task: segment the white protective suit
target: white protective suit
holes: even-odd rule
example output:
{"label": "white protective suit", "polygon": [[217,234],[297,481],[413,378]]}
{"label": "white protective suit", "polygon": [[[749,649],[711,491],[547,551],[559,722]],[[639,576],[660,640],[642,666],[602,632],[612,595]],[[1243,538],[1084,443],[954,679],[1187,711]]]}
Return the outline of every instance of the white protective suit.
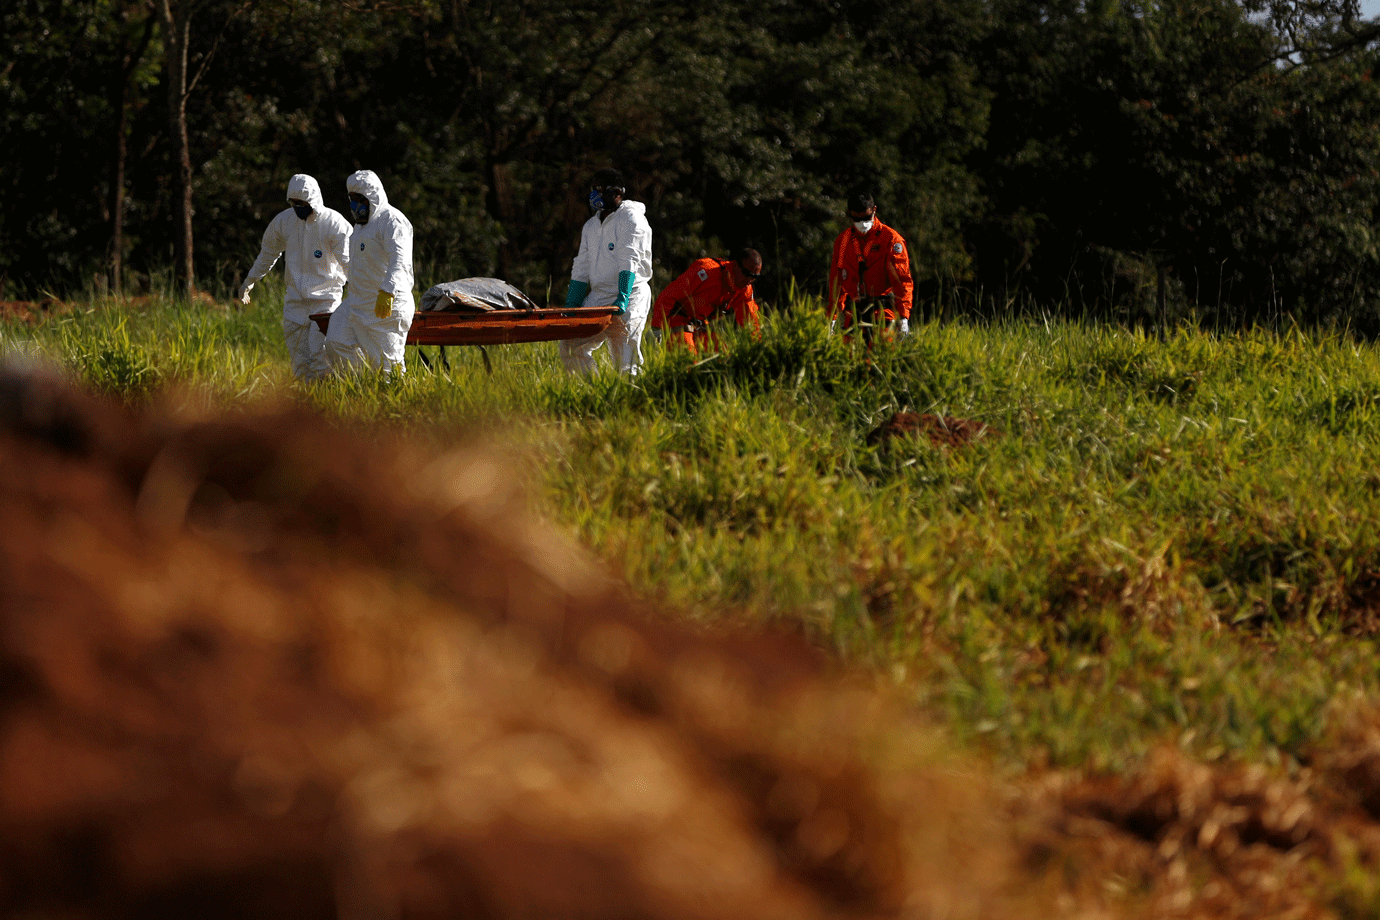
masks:
{"label": "white protective suit", "polygon": [[602,306],[616,303],[619,295],[619,274],[624,271],[632,271],[634,281],[626,313],[615,316],[603,332],[588,338],[560,342],[560,354],[566,369],[573,373],[591,373],[595,370],[594,351],[606,341],[614,364],[619,371],[637,374],[642,364],[641,337],[652,303],[649,281],[652,275],[652,231],[645,217],[646,207],[642,202],[624,200],[606,219],[596,212],[584,225],[578,253],[572,266],[571,281],[589,283],[590,289],[583,302],[583,306]]}
{"label": "white protective suit", "polygon": [[293,374],[304,379],[318,379],[327,373],[323,335],[316,324],[307,318],[313,313],[334,311],[341,303],[349,258],[350,223],[339,213],[326,207],[317,181],[309,175],[297,174],[289,179],[286,198],[306,201],[314,210],[304,221],[290,207],[276,215],[263,235],[260,254],[244,280],[240,297],[246,300],[250,289],[269,272],[280,257],[285,255],[285,295],[282,326]]}
{"label": "white protective suit", "polygon": [[[346,179],[347,192],[361,194],[371,203],[366,223],[356,224],[350,238],[349,289],[345,303],[333,318],[326,336],[326,353],[333,370],[369,365],[385,370],[405,371],[405,341],[415,313],[413,290],[413,227],[402,211],[389,205],[382,183],[371,170],[359,170]],[[375,316],[375,303],[380,290],[394,296],[391,314],[381,319]]]}

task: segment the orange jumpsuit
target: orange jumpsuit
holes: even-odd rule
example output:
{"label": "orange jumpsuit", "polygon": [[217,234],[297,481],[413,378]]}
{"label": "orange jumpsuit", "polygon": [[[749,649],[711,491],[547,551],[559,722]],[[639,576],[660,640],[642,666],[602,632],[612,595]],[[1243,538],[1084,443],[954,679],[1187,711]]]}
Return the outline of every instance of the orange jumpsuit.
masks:
{"label": "orange jumpsuit", "polygon": [[750,283],[741,288],[734,288],[732,278],[732,261],[703,258],[694,261],[686,271],[663,290],[654,303],[651,321],[653,328],[671,330],[671,340],[680,339],[693,352],[710,343],[711,337],[705,328],[708,322],[731,313],[739,327],[751,324],[755,331],[760,328],[759,308],[753,297],[753,291]]}
{"label": "orange jumpsuit", "polygon": [[842,312],[845,327],[852,324],[852,314],[848,308],[851,300],[893,294],[893,308],[884,309],[884,320],[891,322],[899,318],[910,319],[913,285],[906,242],[898,232],[876,219],[872,228],[865,236],[850,226],[839,235],[834,243],[829,279],[830,296],[835,299],[829,305],[829,317],[834,320]]}

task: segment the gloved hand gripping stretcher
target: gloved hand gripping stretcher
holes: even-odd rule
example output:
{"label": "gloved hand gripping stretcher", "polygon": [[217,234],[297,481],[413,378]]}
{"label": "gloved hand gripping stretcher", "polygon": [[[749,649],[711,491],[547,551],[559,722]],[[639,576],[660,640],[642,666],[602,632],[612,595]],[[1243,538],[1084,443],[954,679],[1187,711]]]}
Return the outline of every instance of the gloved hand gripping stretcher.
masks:
{"label": "gloved hand gripping stretcher", "polygon": [[[616,310],[616,306],[577,307],[539,307],[518,289],[496,278],[468,278],[436,285],[423,294],[406,339],[408,345],[483,345],[575,339],[595,335],[608,326]],[[328,329],[331,313],[317,313],[310,317],[324,333]]]}

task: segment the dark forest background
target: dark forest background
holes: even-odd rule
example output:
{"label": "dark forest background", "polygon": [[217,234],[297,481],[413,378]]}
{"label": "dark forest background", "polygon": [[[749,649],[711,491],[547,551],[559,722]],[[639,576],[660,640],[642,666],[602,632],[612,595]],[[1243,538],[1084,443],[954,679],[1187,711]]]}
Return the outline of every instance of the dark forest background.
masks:
{"label": "dark forest background", "polygon": [[372,0],[326,4],[301,0],[7,0],[0,20],[0,299],[113,290],[229,293],[254,256],[266,222],[285,205],[285,180],[296,171],[316,176],[330,206],[345,212],[344,176],[358,167],[374,169],[417,230],[418,285],[465,276],[500,275],[538,297],[562,297],[593,170],[611,163],[627,172],[656,232],[657,288],[695,258],[753,244],[768,258],[760,293],[767,302],[823,288],[831,239],[844,225],[843,198],[857,182],[874,187],[881,217],[910,239],[920,310],[998,315],[1027,309],[1144,322],[1162,307],[1171,318],[1234,325],[1265,321],[1340,322],[1366,334],[1380,333],[1380,254],[1375,223],[1380,196],[1380,95],[1372,78],[1378,26],[1359,17],[1353,0],[1241,4],[1230,0],[837,0],[639,0]]}

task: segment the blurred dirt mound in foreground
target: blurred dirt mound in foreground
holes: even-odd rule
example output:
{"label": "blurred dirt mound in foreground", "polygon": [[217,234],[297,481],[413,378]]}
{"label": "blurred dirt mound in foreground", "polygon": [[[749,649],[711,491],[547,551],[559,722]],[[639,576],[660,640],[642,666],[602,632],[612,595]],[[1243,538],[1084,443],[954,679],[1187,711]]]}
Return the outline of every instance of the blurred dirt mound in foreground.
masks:
{"label": "blurred dirt mound in foreground", "polygon": [[171,410],[134,417],[85,396],[42,370],[0,367],[0,911],[0,917],[39,920],[102,918],[646,918],[1220,918],[1326,918],[1380,914],[1380,709],[1362,702],[1339,709],[1328,741],[1294,768],[1197,763],[1168,747],[1123,776],[1038,771],[1001,784],[935,749],[933,736],[878,697],[833,675],[813,652],[788,636],[703,635],[640,609],[585,556],[528,513],[504,459],[472,449],[429,455],[374,434],[345,432],[299,410],[199,417]]}
{"label": "blurred dirt mound in foreground", "polygon": [[7,917],[586,918],[1033,917],[1010,894],[1018,857],[984,783],[937,756],[926,735],[867,694],[836,682],[810,650],[789,637],[703,636],[641,612],[588,558],[528,514],[502,459],[471,450],[430,457],[367,434],[349,434],[296,410],[238,416],[122,415],[41,372],[8,366],[0,381],[0,709],[0,913]]}

